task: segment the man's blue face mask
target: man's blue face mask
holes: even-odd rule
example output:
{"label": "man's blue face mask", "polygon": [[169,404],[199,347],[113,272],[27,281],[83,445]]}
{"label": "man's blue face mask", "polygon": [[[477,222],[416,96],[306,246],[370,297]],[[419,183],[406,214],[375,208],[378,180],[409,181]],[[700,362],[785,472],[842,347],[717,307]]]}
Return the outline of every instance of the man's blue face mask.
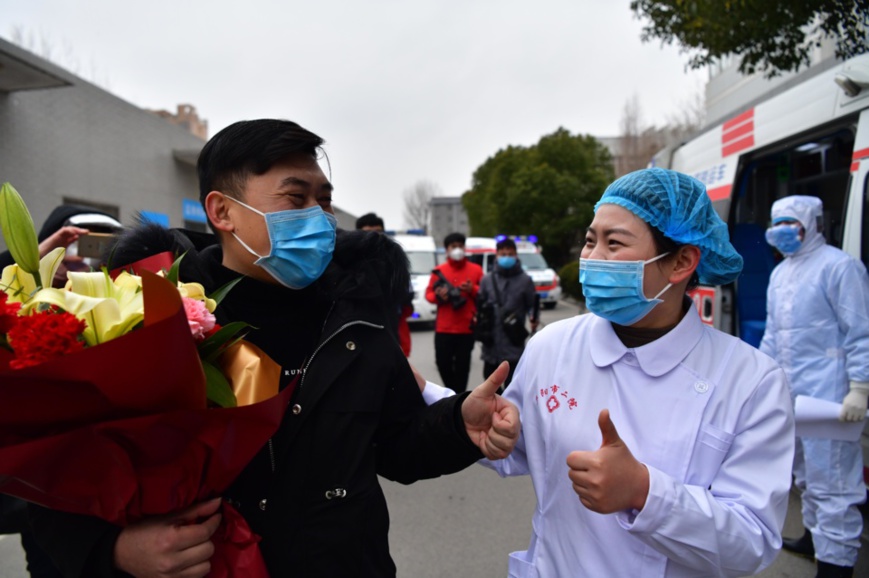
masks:
{"label": "man's blue face mask", "polygon": [[517,258],[512,256],[497,256],[497,262],[500,268],[505,269],[509,269],[513,267],[517,262]]}
{"label": "man's blue face mask", "polygon": [[233,232],[232,234],[247,251],[259,258],[253,264],[260,266],[282,285],[292,289],[303,289],[318,279],[323,273],[332,259],[335,244],[337,221],[333,214],[324,212],[318,205],[307,209],[291,210],[264,213],[232,197],[227,197],[250,210],[263,216],[266,222],[271,249],[268,255],[263,256],[256,253]]}
{"label": "man's blue face mask", "polygon": [[767,243],[779,250],[783,255],[788,256],[799,250],[803,241],[799,238],[800,226],[795,224],[778,224],[766,230],[765,236]]}
{"label": "man's blue face mask", "polygon": [[659,303],[664,301],[658,298],[673,285],[668,283],[653,299],[646,298],[643,289],[644,266],[660,259],[669,253],[665,253],[646,261],[632,261],[580,259],[579,266],[579,279],[588,310],[615,324],[629,326],[641,320]]}

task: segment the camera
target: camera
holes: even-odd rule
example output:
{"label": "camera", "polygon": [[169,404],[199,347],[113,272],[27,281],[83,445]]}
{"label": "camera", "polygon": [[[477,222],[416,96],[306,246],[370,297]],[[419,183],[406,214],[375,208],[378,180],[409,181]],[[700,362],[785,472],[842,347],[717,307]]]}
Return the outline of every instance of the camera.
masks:
{"label": "camera", "polygon": [[100,259],[105,255],[112,246],[116,240],[115,234],[103,233],[90,232],[90,233],[82,235],[78,238],[77,252],[78,256]]}
{"label": "camera", "polygon": [[432,271],[437,275],[439,279],[433,286],[436,289],[440,287],[447,287],[447,298],[454,309],[458,309],[464,306],[467,301],[467,297],[464,296],[461,291],[450,283],[444,276],[442,272],[438,270]]}

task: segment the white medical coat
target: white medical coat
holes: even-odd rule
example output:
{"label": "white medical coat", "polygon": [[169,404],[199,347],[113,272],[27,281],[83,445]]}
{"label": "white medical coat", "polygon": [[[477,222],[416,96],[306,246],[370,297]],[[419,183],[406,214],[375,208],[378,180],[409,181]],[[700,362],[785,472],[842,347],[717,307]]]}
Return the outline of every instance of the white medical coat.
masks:
{"label": "white medical coat", "polygon": [[[505,396],[519,407],[523,428],[517,447],[507,459],[485,463],[503,476],[531,474],[537,501],[529,550],[510,554],[510,577],[631,577],[742,576],[757,572],[774,560],[781,543],[780,533],[786,514],[794,448],[794,426],[789,392],[783,373],[772,359],[739,340],[704,325],[692,306],[678,326],[661,338],[640,348],[628,349],[618,339],[609,322],[589,313],[550,325],[531,340]],[[582,506],[568,478],[567,455],[574,450],[596,451],[601,446],[598,413],[608,407],[615,427],[635,457],[649,467],[650,487],[644,510],[602,515]]]}

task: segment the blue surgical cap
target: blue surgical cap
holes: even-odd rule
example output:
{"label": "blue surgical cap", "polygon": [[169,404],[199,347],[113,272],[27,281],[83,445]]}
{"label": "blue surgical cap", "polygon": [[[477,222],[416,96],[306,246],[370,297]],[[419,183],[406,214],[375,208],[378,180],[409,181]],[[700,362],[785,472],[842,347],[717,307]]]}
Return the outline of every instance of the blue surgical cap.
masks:
{"label": "blue surgical cap", "polygon": [[702,252],[697,271],[701,283],[712,285],[726,284],[734,281],[743,268],[743,259],[730,243],[727,227],[714,209],[703,184],[695,178],[675,171],[659,168],[650,168],[633,172],[621,177],[609,185],[595,207],[595,213],[602,204],[611,203],[625,208],[650,225],[661,231],[666,237],[678,243],[697,246]]}

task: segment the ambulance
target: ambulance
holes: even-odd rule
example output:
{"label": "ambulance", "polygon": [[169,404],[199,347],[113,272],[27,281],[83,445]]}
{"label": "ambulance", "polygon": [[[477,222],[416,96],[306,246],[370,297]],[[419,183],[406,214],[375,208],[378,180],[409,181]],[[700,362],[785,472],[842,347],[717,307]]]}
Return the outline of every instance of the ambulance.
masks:
{"label": "ambulance", "polygon": [[[562,295],[558,274],[548,265],[536,243],[536,238],[532,236],[511,236],[517,246],[517,255],[525,271],[534,283],[536,293],[539,298],[541,306],[546,309],[552,309],[556,306]],[[466,255],[470,261],[476,263],[482,267],[485,273],[491,273],[495,261],[497,242],[508,237],[505,235],[499,235],[494,238],[482,237],[467,237],[465,247]]]}
{"label": "ambulance", "polygon": [[[777,257],[765,241],[764,233],[769,224],[771,206],[775,200],[790,195],[809,195],[819,197],[824,203],[823,227],[827,242],[842,249],[869,266],[869,185],[869,53],[834,65],[820,72],[795,78],[687,142],[675,148],[662,150],[650,164],[670,168],[694,176],[706,184],[708,193],[718,213],[728,224],[731,240],[745,261],[743,272],[734,284],[726,286],[698,288],[692,296],[704,322],[737,336],[754,345],[759,345],[765,326],[767,285]],[[869,466],[869,452],[864,442],[864,453]]]}
{"label": "ambulance", "polygon": [[411,282],[413,290],[413,303],[414,311],[407,320],[410,325],[433,325],[436,319],[437,305],[428,302],[425,298],[425,293],[433,270],[438,264],[436,243],[431,236],[412,234],[396,234],[391,237],[402,247],[410,263]]}
{"label": "ambulance", "polygon": [[465,244],[465,253],[468,260],[482,267],[484,274],[490,273],[493,269],[496,256],[496,247],[497,243],[494,238],[486,237],[467,237]]}

